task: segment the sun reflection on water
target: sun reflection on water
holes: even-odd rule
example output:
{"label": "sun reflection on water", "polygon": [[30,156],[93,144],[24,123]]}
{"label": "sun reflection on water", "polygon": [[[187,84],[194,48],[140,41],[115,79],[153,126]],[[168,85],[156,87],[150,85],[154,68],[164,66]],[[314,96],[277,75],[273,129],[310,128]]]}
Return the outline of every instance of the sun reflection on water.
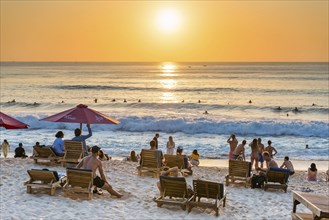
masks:
{"label": "sun reflection on water", "polygon": [[166,92],[163,92],[162,95],[161,99],[165,102],[176,102],[177,100],[177,98],[175,92],[171,90],[173,90],[176,89],[177,85],[177,80],[173,78],[175,78],[176,75],[177,77],[176,70],[177,66],[173,63],[164,63],[161,65],[161,69],[162,73],[160,76],[165,78],[164,79],[160,79],[160,84],[162,88],[166,90]]}

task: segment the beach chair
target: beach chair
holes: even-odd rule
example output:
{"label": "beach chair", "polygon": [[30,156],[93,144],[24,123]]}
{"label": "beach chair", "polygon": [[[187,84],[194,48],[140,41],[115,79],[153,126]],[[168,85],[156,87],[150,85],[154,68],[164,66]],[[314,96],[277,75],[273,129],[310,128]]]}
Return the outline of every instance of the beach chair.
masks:
{"label": "beach chair", "polygon": [[165,159],[165,163],[166,167],[172,168],[173,167],[178,167],[180,169],[184,169],[184,159],[182,157],[175,155],[171,155],[165,154],[164,157]]}
{"label": "beach chair", "polygon": [[176,177],[160,176],[160,183],[163,193],[163,195],[155,199],[155,203],[156,202],[158,207],[160,207],[164,204],[178,205],[184,210],[186,210],[187,203],[191,196],[188,192],[186,181],[184,177]]}
{"label": "beach chair", "polygon": [[[219,207],[223,202],[223,207],[225,207],[226,203],[226,191],[224,187],[224,184],[220,183],[207,181],[203,180],[193,180],[193,189],[194,193],[193,197],[191,197],[188,203],[188,212],[190,212],[193,207],[197,207],[210,208],[215,210],[216,214],[217,217],[219,213]],[[201,201],[201,198],[207,198],[208,200],[211,199],[210,201]]]}
{"label": "beach chair", "polygon": [[25,183],[27,187],[27,193],[32,194],[30,193],[41,191],[48,191],[49,195],[53,195],[55,194],[55,190],[57,187],[61,187],[61,183],[59,180],[58,175],[56,171],[41,170],[37,170],[31,169],[33,170],[27,170],[28,175],[30,176],[30,180]]}
{"label": "beach chair", "polygon": [[40,163],[40,159],[42,161],[46,161],[50,163],[50,165],[54,165],[62,157],[57,156],[54,151],[53,151],[51,147],[46,147],[34,146],[33,148],[34,150],[37,154],[33,156],[32,157],[32,158],[37,165],[39,160]]}
{"label": "beach chair", "polygon": [[64,147],[65,149],[63,158],[61,159],[60,160],[62,166],[73,165],[75,165],[79,163],[83,157],[84,156],[84,152],[82,142],[65,140],[64,143]]}
{"label": "beach chair", "polygon": [[282,170],[278,170],[281,168],[274,169],[270,167],[267,171],[265,181],[264,188],[265,192],[268,188],[281,189],[283,189],[286,193],[287,191],[287,186],[288,188],[287,181],[287,175],[289,175],[286,171]]}
{"label": "beach chair", "polygon": [[231,183],[235,183],[236,179],[237,180],[244,182],[246,187],[248,186],[250,177],[251,167],[251,162],[235,160],[229,160],[229,166],[228,175],[224,178],[226,178],[226,186],[227,186]]}
{"label": "beach chair", "polygon": [[161,171],[162,165],[162,152],[159,150],[150,150],[142,149],[141,156],[141,162],[139,167],[137,167],[138,171],[138,175],[141,176],[144,174],[146,175],[150,174],[154,177],[156,178],[159,177]]}
{"label": "beach chair", "polygon": [[92,170],[87,169],[71,168],[68,167],[66,171],[66,175],[67,179],[65,184],[63,188],[64,193],[64,197],[79,198],[85,198],[89,200],[93,198],[93,177]]}

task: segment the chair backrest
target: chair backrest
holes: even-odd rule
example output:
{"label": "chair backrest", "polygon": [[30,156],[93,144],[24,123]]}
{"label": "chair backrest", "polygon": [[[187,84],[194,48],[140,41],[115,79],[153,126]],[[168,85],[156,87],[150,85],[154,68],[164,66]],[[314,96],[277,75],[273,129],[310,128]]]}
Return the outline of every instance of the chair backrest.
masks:
{"label": "chair backrest", "polygon": [[270,170],[267,170],[266,175],[266,181],[269,182],[274,182],[282,184],[285,184],[286,182],[286,176],[288,175],[287,172],[283,171],[275,170],[268,169]]}
{"label": "chair backrest", "polygon": [[186,181],[184,177],[176,177],[160,176],[160,184],[164,194],[163,195],[165,196],[183,198],[187,198],[188,194],[187,186]]}
{"label": "chair backrest", "polygon": [[30,176],[30,180],[31,182],[38,181],[42,181],[44,183],[57,182],[58,180],[54,174],[54,171],[43,170],[39,170],[33,169],[31,170],[27,170],[28,175]]}
{"label": "chair backrest", "polygon": [[90,188],[93,184],[93,177],[92,170],[87,169],[71,168],[67,168],[66,172],[67,178],[67,184],[71,186],[71,187],[75,187]]}
{"label": "chair backrest", "polygon": [[50,147],[46,147],[34,146],[33,149],[37,152],[38,156],[38,157],[43,158],[47,158],[51,156],[56,156],[56,155]]}
{"label": "chair backrest", "polygon": [[141,167],[154,168],[160,168],[162,165],[162,161],[161,157],[162,153],[160,150],[150,150],[142,149],[141,156]]}
{"label": "chair backrest", "polygon": [[245,177],[250,177],[251,167],[251,163],[246,161],[233,160],[229,160],[229,174],[230,176]]}
{"label": "chair backrest", "polygon": [[166,154],[164,155],[166,166],[171,167],[169,168],[176,167],[176,165],[179,169],[183,169],[184,167],[184,158],[180,156],[174,155],[170,155]]}
{"label": "chair backrest", "polygon": [[220,199],[224,197],[224,184],[220,183],[202,180],[193,180],[193,185],[194,193],[195,193],[197,197],[202,197],[216,199]]}
{"label": "chair backrest", "polygon": [[84,154],[82,142],[76,141],[74,141],[64,140],[64,146],[65,150],[64,159],[74,159],[78,160],[83,158]]}

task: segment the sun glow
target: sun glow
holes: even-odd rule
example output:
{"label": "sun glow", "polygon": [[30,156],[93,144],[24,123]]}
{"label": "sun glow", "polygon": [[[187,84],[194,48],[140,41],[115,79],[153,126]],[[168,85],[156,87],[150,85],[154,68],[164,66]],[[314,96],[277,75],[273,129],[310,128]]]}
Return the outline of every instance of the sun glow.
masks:
{"label": "sun glow", "polygon": [[175,31],[180,27],[181,23],[181,17],[178,12],[172,9],[165,9],[159,12],[158,13],[156,19],[156,25],[159,30],[166,33],[174,32]]}

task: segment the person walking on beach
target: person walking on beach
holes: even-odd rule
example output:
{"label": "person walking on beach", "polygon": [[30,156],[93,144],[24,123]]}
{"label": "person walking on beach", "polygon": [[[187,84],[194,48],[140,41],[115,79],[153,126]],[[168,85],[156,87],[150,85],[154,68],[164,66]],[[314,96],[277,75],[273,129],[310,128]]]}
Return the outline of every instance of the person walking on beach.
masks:
{"label": "person walking on beach", "polygon": [[251,148],[251,168],[255,162],[255,169],[259,168],[258,167],[258,148],[257,139],[253,139],[253,140],[249,145]]}
{"label": "person walking on beach", "polygon": [[79,128],[75,129],[74,134],[75,132],[75,137],[71,139],[73,140],[71,141],[78,141],[82,142],[85,153],[85,156],[89,155],[88,154],[88,148],[86,144],[85,140],[92,136],[92,131],[89,124],[86,125],[88,129],[88,135],[81,135],[81,130]]}
{"label": "person walking on beach", "polygon": [[277,153],[277,150],[272,146],[270,145],[272,144],[271,140],[268,140],[268,145],[265,149],[265,151],[269,152],[271,157],[273,158],[273,155],[274,157]]}
{"label": "person walking on beach", "polygon": [[158,138],[160,137],[159,134],[160,133],[156,133],[153,139],[155,142],[155,146],[157,150],[158,148]]}
{"label": "person walking on beach", "polygon": [[8,153],[10,148],[10,144],[9,143],[5,138],[1,146],[2,148],[3,153],[5,158],[7,158]]}
{"label": "person walking on beach", "polygon": [[[104,173],[102,165],[102,162],[96,157],[98,157],[98,153],[100,149],[98,146],[93,146],[91,151],[91,155],[84,157],[81,162],[77,165],[77,168],[87,169],[91,169],[93,174],[93,185],[94,185],[99,188],[106,190],[112,195],[117,196],[115,197],[121,198],[123,195],[118,192],[114,190],[107,180]],[[101,177],[99,177],[96,173],[97,169]]]}
{"label": "person walking on beach", "polygon": [[230,137],[227,141],[227,142],[230,146],[229,159],[230,160],[232,160],[232,156],[234,151],[236,148],[238,144],[238,140],[237,140],[235,135],[233,134],[232,133]]}
{"label": "person walking on beach", "polygon": [[173,155],[175,146],[175,142],[173,141],[173,137],[171,136],[169,136],[169,139],[167,143],[167,154],[172,155]]}
{"label": "person walking on beach", "polygon": [[240,155],[242,154],[243,159],[244,161],[246,160],[245,157],[245,150],[246,140],[243,140],[241,144],[236,147],[232,155],[232,160],[237,160]]}
{"label": "person walking on beach", "polygon": [[57,156],[63,156],[64,154],[64,141],[62,140],[64,136],[64,133],[62,131],[58,131],[55,136],[56,138],[54,142],[53,143],[52,147],[54,151]]}
{"label": "person walking on beach", "polygon": [[265,147],[264,146],[261,142],[262,141],[261,138],[258,138],[257,142],[258,148],[258,163],[259,161],[261,165],[259,166],[262,168],[263,168],[263,164],[264,160],[262,155],[264,151]]}

